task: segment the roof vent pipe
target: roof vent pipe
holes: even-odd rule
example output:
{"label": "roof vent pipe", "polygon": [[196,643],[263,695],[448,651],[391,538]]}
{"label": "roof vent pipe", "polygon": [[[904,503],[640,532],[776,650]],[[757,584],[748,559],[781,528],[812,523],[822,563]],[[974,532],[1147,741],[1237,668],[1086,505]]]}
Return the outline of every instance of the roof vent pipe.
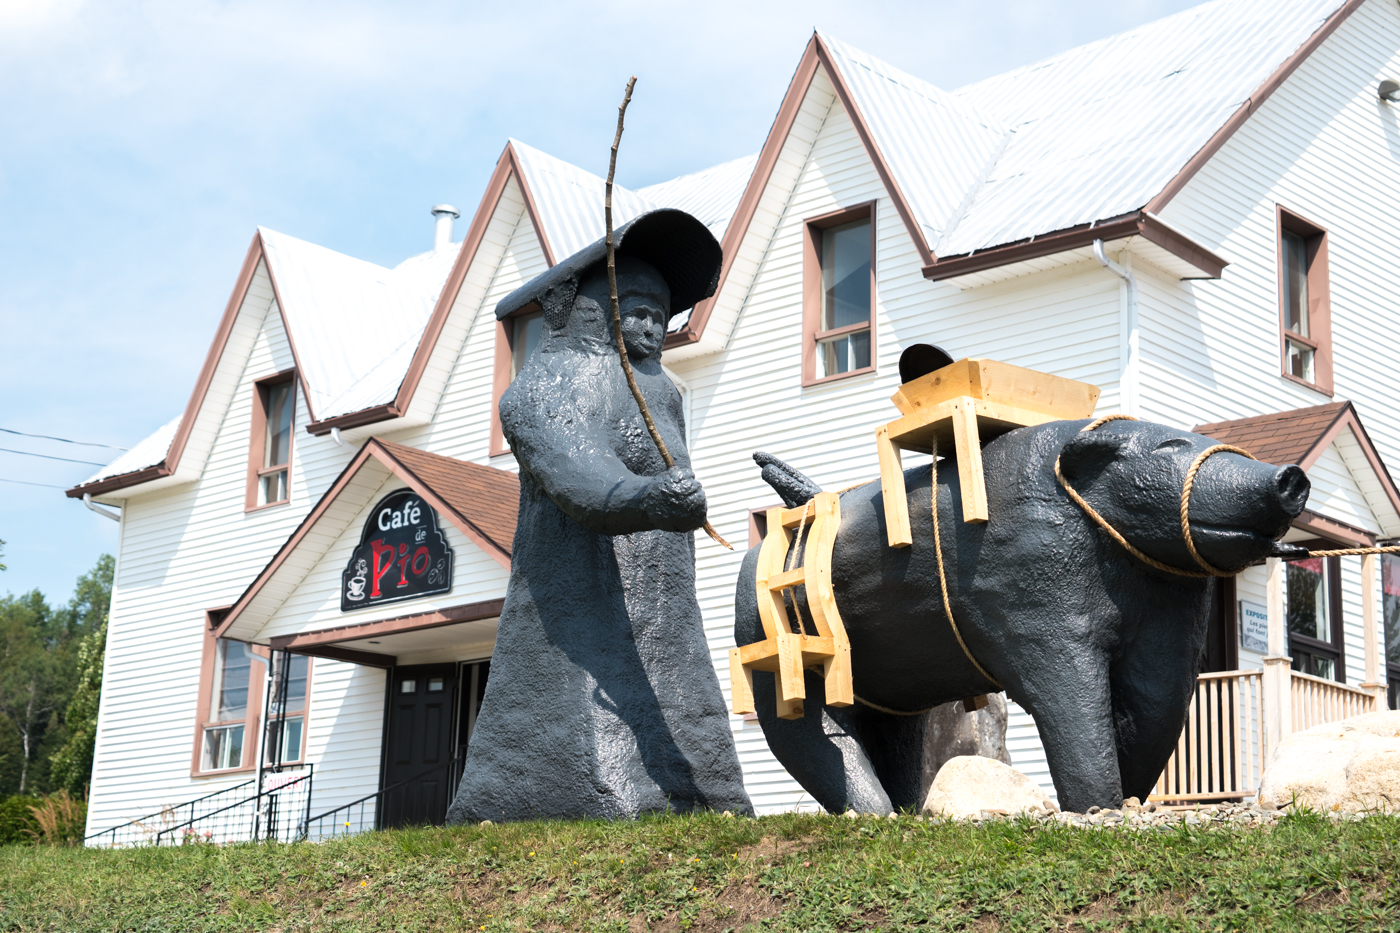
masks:
{"label": "roof vent pipe", "polygon": [[451,205],[441,204],[433,207],[431,211],[435,219],[433,252],[437,252],[449,248],[452,242],[454,222],[461,214]]}

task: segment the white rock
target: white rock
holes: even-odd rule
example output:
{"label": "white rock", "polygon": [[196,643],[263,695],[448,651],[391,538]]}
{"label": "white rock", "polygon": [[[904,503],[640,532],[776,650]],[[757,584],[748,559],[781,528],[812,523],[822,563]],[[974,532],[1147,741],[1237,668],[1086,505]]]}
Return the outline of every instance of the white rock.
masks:
{"label": "white rock", "polygon": [[1400,812],[1400,711],[1383,711],[1323,725],[1288,736],[1272,754],[1260,787],[1259,803],[1266,808],[1285,806],[1294,801],[1323,812]]}
{"label": "white rock", "polygon": [[923,812],[958,819],[975,818],[981,811],[1002,811],[1012,815],[1035,810],[1056,811],[1056,807],[1037,785],[1021,772],[995,759],[976,756],[959,756],[948,760],[939,770],[922,808]]}

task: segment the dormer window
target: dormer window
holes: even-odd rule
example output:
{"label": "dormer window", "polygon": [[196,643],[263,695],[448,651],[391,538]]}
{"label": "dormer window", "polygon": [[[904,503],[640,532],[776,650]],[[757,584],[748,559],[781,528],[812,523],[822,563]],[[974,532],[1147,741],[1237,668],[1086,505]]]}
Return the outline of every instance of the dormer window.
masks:
{"label": "dormer window", "polygon": [[807,220],[806,225],[806,247],[804,259],[804,316],[803,385],[811,384],[873,371],[875,358],[874,323],[875,291],[874,263],[873,202]]}
{"label": "dormer window", "polygon": [[1332,355],[1330,321],[1330,285],[1327,232],[1322,228],[1283,208],[1278,209],[1278,252],[1282,372],[1285,377],[1328,395],[1332,394]]}
{"label": "dormer window", "polygon": [[289,480],[295,408],[295,379],[293,374],[285,373],[257,383],[253,407],[246,509],[250,510],[283,504],[289,500]]}

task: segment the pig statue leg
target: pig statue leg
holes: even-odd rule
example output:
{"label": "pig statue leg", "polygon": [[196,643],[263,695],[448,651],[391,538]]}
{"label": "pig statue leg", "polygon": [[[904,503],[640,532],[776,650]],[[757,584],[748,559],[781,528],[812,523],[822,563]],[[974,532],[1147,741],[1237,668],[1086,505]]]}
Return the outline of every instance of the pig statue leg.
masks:
{"label": "pig statue leg", "polygon": [[[755,708],[771,752],[796,780],[827,812],[838,813],[853,809],[859,812],[887,814],[894,806],[861,739],[861,708],[828,708],[823,704],[824,688],[821,680],[814,672],[805,672],[806,700],[804,718],[786,721],[777,717],[774,674],[757,670],[753,676]],[[755,579],[756,548],[746,555],[736,586],[735,643],[742,646],[762,640],[763,633],[756,602]],[[914,772],[915,796],[919,776]]]}
{"label": "pig statue leg", "polygon": [[1118,758],[1124,797],[1136,796],[1144,802],[1154,787],[1179,740],[1195,683],[1197,659],[1185,652],[1147,651],[1131,651],[1113,669],[1111,681]]}
{"label": "pig statue leg", "polygon": [[1008,693],[1033,715],[1042,739],[1062,810],[1084,812],[1089,807],[1118,808],[1123,798],[1110,689],[1107,657],[1097,649],[1074,643],[1056,647],[1042,643],[1036,645],[1036,661],[1017,673],[1017,683],[1007,683]]}

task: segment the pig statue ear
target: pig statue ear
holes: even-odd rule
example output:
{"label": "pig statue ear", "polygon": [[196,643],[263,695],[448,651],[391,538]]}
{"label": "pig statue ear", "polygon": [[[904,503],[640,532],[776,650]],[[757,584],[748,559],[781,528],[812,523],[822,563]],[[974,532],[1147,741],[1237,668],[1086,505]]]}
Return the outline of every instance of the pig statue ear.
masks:
{"label": "pig statue ear", "polygon": [[1060,457],[1061,469],[1069,478],[1080,477],[1100,471],[1118,457],[1129,441],[1129,437],[1121,434],[1099,431],[1079,432],[1063,446]]}

